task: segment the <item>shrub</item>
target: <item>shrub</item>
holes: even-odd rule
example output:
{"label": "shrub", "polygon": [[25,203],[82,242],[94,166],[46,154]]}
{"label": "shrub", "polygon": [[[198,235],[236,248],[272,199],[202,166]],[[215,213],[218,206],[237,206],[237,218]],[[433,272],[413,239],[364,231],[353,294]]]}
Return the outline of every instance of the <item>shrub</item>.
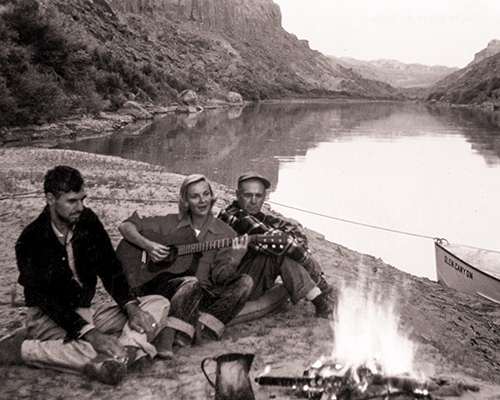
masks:
{"label": "shrub", "polygon": [[11,125],[15,120],[15,115],[11,112],[17,108],[17,103],[15,98],[11,94],[6,84],[6,80],[0,76],[0,126]]}
{"label": "shrub", "polygon": [[461,91],[456,102],[456,103],[461,104],[468,104],[472,102],[479,94],[481,92],[475,88],[473,89],[466,89]]}
{"label": "shrub", "polygon": [[49,122],[53,121],[67,114],[70,108],[70,104],[66,95],[65,95],[56,81],[52,76],[41,73],[32,68],[24,73],[18,79],[15,86],[17,102],[16,118],[16,122],[20,125]]}

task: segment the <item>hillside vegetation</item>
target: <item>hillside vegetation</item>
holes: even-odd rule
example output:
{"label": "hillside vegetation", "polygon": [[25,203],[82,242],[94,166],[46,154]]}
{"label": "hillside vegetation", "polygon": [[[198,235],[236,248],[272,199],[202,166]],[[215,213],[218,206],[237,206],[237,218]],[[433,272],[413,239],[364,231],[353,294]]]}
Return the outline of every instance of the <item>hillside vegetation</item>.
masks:
{"label": "hillside vegetation", "polygon": [[39,4],[33,0],[6,2],[0,21],[0,39],[2,43],[0,50],[0,125],[23,125],[53,121],[74,112],[94,113],[106,108],[117,108],[133,95],[140,100],[151,100],[160,103],[175,101],[177,97],[177,91],[183,90],[189,86],[189,82],[176,79],[150,63],[136,63],[123,60],[104,47],[89,43],[77,32],[70,33],[47,13],[42,13]]}
{"label": "hillside vegetation", "polygon": [[37,0],[1,0],[0,5],[0,126],[22,125],[54,121],[71,114],[90,114],[118,108],[127,100],[166,105],[177,102],[179,93],[187,89],[195,90],[201,99],[225,99],[229,91],[239,92],[245,100],[277,99],[287,97],[335,97],[394,98],[399,95],[392,87],[384,83],[365,79],[351,70],[340,66],[332,66],[327,57],[310,49],[307,41],[299,40],[281,27],[281,14],[278,6],[271,0],[249,0],[243,3],[233,0],[207,0],[202,7],[196,2],[170,0],[143,2],[139,0]]}
{"label": "hillside vegetation", "polygon": [[466,67],[451,74],[440,81],[433,86],[432,91],[428,98],[429,101],[437,101],[460,105],[479,105],[488,106],[492,109],[498,109],[500,102],[500,52],[493,55],[478,62],[472,63]]}

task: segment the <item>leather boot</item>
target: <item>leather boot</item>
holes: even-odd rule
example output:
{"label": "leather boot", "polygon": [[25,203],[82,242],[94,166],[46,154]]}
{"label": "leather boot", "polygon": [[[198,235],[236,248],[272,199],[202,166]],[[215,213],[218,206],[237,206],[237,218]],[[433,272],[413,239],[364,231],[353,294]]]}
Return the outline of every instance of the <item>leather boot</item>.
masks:
{"label": "leather boot", "polygon": [[328,319],[333,320],[334,305],[334,301],[330,296],[331,291],[333,291],[333,287],[332,290],[323,292],[311,301],[315,307],[315,311],[316,317]]}
{"label": "leather boot", "polygon": [[172,328],[167,327],[161,330],[154,340],[154,344],[157,351],[157,357],[163,359],[174,359],[173,349],[172,349],[175,338],[176,331]]}
{"label": "leather boot", "polygon": [[101,354],[88,363],[83,368],[83,373],[91,379],[99,381],[106,384],[116,385],[124,379],[127,371],[127,364],[105,355]]}

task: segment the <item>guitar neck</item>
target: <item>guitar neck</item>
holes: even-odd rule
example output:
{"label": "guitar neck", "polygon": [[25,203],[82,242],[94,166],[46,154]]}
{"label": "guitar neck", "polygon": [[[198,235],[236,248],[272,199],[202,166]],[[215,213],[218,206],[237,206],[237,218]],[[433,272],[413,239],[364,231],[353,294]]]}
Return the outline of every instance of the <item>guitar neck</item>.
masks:
{"label": "guitar neck", "polygon": [[[176,245],[179,256],[223,248],[232,246],[232,243],[235,238],[226,238],[213,241],[208,241],[199,243],[195,243],[180,245]],[[277,244],[282,248],[284,243],[286,243],[286,236],[282,235],[249,235],[249,243],[254,242],[258,242],[262,244],[268,244],[273,246]]]}
{"label": "guitar neck", "polygon": [[224,238],[226,239],[221,239],[213,241],[209,241],[200,243],[194,243],[182,245],[177,245],[178,253],[179,256],[212,250],[228,247],[232,246],[233,238]]}

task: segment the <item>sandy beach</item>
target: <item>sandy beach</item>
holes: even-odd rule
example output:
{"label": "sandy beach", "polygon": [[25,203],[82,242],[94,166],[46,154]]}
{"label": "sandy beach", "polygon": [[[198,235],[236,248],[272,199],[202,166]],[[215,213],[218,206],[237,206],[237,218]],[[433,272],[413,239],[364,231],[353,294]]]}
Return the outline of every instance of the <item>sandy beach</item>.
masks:
{"label": "sandy beach", "polygon": [[[358,253],[332,242],[326,241],[322,235],[305,227],[313,251],[323,266],[327,281],[337,286],[342,293],[350,293],[352,302],[371,296],[390,307],[401,335],[411,342],[414,349],[413,369],[428,378],[445,379],[451,382],[478,386],[479,391],[467,391],[447,398],[500,400],[500,307],[488,301],[458,293],[433,281],[408,274],[372,256]],[[315,319],[313,305],[302,300],[297,306],[289,302],[261,319],[228,327],[221,340],[178,350],[173,361],[155,361],[150,368],[130,372],[122,383],[114,387],[91,381],[80,375],[67,374],[21,366],[0,366],[0,399],[212,399],[215,392],[203,375],[200,365],[203,359],[230,352],[251,353],[256,355],[249,374],[252,380],[269,366],[274,376],[298,376],[321,356],[331,356],[334,346],[334,328],[327,319]],[[184,176],[168,172],[164,168],[118,158],[61,150],[26,148],[0,148],[0,275],[0,337],[23,325],[25,311],[22,287],[18,285],[14,248],[15,242],[24,227],[39,215],[45,204],[42,190],[43,176],[48,169],[60,164],[70,165],[81,171],[88,188],[88,206],[98,214],[116,247],[121,238],[117,226],[137,209],[144,215],[159,215],[177,211],[177,193]],[[254,381],[252,385],[257,400],[298,398],[291,389],[260,386]],[[233,200],[233,189],[214,183],[214,188],[218,197],[216,207],[221,208]],[[384,331],[383,320],[364,320],[358,325],[358,329],[373,335]],[[107,295],[99,286],[98,299],[106,299]]]}

